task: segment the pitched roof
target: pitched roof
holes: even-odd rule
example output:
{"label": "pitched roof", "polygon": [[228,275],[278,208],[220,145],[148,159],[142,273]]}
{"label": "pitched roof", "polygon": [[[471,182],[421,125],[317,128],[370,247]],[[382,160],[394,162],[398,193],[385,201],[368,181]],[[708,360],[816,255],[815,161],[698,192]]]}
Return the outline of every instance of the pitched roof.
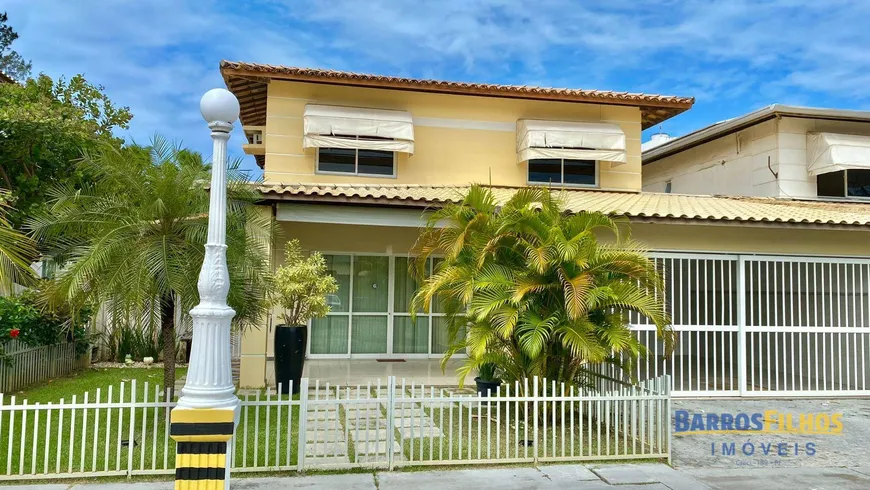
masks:
{"label": "pitched roof", "polygon": [[741,116],[721,121],[692,132],[683,136],[671,139],[664,143],[643,152],[643,165],[660,159],[750,127],[777,117],[788,117],[865,122],[870,122],[870,111],[862,111],[826,108],[818,108],[773,104]]}
{"label": "pitched roof", "polygon": [[0,71],[0,83],[16,83],[16,81],[12,78],[4,73],[4,72]]}
{"label": "pitched roof", "polygon": [[[566,189],[559,191],[569,212],[596,211],[633,218],[659,220],[697,220],[713,222],[790,224],[870,227],[870,204],[795,200],[775,198],[707,196],[651,193],[629,193]],[[470,186],[327,184],[265,184],[258,187],[267,200],[295,200],[365,204],[378,204],[423,207],[459,201]],[[496,198],[502,203],[510,198],[519,188],[491,186]]]}
{"label": "pitched roof", "polygon": [[643,128],[651,127],[692,107],[695,98],[649,94],[564,88],[490,84],[420,79],[356,73],[322,69],[303,68],[239,62],[221,61],[220,69],[228,88],[238,97],[242,107],[241,118],[244,125],[265,125],[266,87],[271,79],[277,79],[301,82],[318,83],[460,95],[531,99],[583,103],[596,103],[635,106],[641,108]]}

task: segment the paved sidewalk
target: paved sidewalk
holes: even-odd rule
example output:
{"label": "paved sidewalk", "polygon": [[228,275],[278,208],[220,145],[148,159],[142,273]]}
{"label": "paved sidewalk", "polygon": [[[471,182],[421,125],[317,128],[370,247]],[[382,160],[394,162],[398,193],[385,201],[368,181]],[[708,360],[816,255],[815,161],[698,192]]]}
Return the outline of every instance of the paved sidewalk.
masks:
{"label": "paved sidewalk", "polygon": [[[568,464],[531,467],[364,473],[256,478],[235,477],[231,485],[234,490],[309,489],[336,490],[405,490],[421,488],[437,488],[441,490],[459,490],[493,488],[501,490],[541,489],[615,490],[702,490],[706,489],[777,490],[856,490],[870,488],[870,467],[842,468],[767,468],[702,469],[676,470],[662,464],[591,464],[587,465]],[[166,482],[62,484],[2,486],[0,489],[45,490],[172,490],[173,482]]]}
{"label": "paved sidewalk", "polygon": [[[694,490],[711,488],[663,464],[585,465],[547,465],[536,468],[530,467],[425,471],[386,472],[257,478],[234,477],[231,488],[244,490],[297,489],[407,490],[421,488],[437,488],[441,490],[466,490],[470,488],[497,488],[501,490],[539,489],[628,490]],[[173,488],[173,482],[151,482],[133,483],[121,482],[65,485],[59,484],[30,486],[0,487],[5,489],[40,490],[169,490]]]}

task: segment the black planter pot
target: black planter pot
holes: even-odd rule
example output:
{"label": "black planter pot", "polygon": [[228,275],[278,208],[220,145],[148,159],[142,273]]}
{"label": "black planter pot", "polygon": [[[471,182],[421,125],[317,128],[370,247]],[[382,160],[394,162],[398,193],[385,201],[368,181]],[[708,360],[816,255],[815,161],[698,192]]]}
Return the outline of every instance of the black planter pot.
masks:
{"label": "black planter pot", "polygon": [[276,327],[274,342],[274,350],[275,356],[274,360],[276,383],[281,386],[281,394],[287,394],[292,379],[293,394],[299,393],[299,388],[304,366],[307,341],[307,326],[290,326],[280,325]]}
{"label": "black planter pot", "polygon": [[477,376],[474,380],[476,383],[478,395],[482,397],[495,396],[497,389],[501,384],[501,380],[488,381],[483,379]]}

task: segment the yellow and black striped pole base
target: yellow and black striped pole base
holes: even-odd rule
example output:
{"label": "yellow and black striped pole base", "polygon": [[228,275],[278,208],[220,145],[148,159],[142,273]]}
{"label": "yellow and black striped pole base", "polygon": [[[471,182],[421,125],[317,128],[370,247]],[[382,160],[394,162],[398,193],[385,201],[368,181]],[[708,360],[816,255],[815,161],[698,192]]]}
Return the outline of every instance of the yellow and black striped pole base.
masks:
{"label": "yellow and black striped pole base", "polygon": [[175,490],[223,490],[225,486],[227,467],[227,443],[232,437],[234,426],[234,411],[223,409],[173,409],[171,415],[170,436],[177,442]]}

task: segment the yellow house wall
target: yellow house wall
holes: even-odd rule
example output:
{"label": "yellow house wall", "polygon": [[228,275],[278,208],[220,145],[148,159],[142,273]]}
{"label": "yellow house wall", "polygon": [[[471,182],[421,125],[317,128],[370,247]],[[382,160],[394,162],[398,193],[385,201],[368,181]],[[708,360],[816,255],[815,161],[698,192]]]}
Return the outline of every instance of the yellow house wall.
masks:
{"label": "yellow house wall", "polygon": [[[617,123],[626,134],[628,163],[615,166],[605,161],[600,164],[599,177],[600,188],[611,190],[641,190],[640,161],[641,129],[640,110],[635,107],[436,94],[281,81],[274,81],[269,84],[265,141],[266,153],[264,178],[266,182],[279,183],[463,184],[473,182],[518,186],[527,184],[527,166],[516,162],[515,121],[524,118]],[[392,178],[322,175],[315,173],[316,150],[302,148],[304,106],[309,103],[410,111],[415,121],[415,151],[413,155],[399,154],[397,162],[397,176]]]}
{"label": "yellow house wall", "polygon": [[[633,237],[654,251],[711,252],[754,254],[770,254],[866,257],[868,233],[861,231],[847,231],[678,224],[632,223],[631,230]],[[299,239],[304,249],[328,252],[344,252],[390,254],[404,254],[410,251],[418,236],[418,229],[374,226],[281,222],[282,240]],[[272,355],[274,314],[265,327],[245,333],[242,344],[241,386],[256,387],[273,382]],[[280,266],[283,250],[276,250],[276,261]]]}

